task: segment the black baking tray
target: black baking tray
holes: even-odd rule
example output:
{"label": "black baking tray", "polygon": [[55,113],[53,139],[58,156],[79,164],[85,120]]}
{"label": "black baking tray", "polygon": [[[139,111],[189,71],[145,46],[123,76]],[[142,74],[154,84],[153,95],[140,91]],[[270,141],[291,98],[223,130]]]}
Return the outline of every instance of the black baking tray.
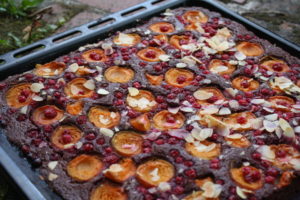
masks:
{"label": "black baking tray", "polygon": [[[21,73],[31,69],[38,63],[43,63],[51,61],[57,57],[72,51],[85,44],[95,42],[104,38],[115,31],[135,26],[138,21],[145,20],[162,12],[168,8],[175,8],[185,6],[200,6],[221,13],[223,17],[229,18],[242,24],[248,29],[253,32],[258,36],[271,42],[282,48],[293,56],[299,57],[300,47],[293,43],[277,35],[250,21],[228,9],[223,5],[212,0],[149,0],[145,2],[121,11],[64,32],[50,37],[35,43],[0,56],[0,80],[17,73]],[[18,188],[21,198],[33,200],[57,200],[61,199],[58,195],[53,192],[44,181],[40,180],[38,173],[33,169],[29,163],[20,153],[16,147],[11,145],[7,140],[4,134],[0,132],[0,170],[2,170],[0,178],[4,176],[8,176],[13,184]],[[293,200],[300,199],[299,194],[298,197],[292,197]]]}

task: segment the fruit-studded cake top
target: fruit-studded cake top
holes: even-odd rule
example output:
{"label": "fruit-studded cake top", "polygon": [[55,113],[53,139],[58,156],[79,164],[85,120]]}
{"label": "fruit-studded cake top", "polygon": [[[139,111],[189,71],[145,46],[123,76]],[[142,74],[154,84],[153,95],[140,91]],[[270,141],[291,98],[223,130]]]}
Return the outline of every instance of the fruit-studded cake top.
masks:
{"label": "fruit-studded cake top", "polygon": [[168,10],[159,17],[155,17],[137,27],[114,33],[111,37],[82,47],[49,63],[37,64],[34,70],[10,77],[0,84],[1,110],[0,120],[9,140],[20,147],[22,151],[37,169],[44,180],[64,199],[116,200],[135,199],[183,199],[187,200],[198,199],[272,199],[272,194],[286,187],[292,187],[291,183],[300,171],[299,135],[300,103],[299,104],[300,83],[299,78],[300,64],[299,60],[267,41],[259,38],[239,24],[208,10],[196,7]]}

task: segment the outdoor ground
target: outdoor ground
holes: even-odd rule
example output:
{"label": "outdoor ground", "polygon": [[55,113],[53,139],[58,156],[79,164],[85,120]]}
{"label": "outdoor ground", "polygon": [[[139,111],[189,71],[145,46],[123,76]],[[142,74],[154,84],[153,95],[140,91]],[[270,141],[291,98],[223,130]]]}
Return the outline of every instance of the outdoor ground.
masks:
{"label": "outdoor ground", "polygon": [[[62,32],[71,28],[88,22],[92,20],[97,19],[109,14],[126,8],[144,1],[145,0],[45,0],[40,6],[40,8],[50,7],[51,12],[45,14],[41,20],[37,21],[36,25],[30,37],[28,35],[28,29],[33,23],[33,18],[21,18],[17,19],[10,17],[0,15],[0,55],[11,50],[25,45],[56,33]],[[275,32],[283,37],[300,45],[300,0],[219,0],[227,7],[241,14],[251,20]],[[0,200],[10,200],[19,199],[13,190],[2,177],[0,173]]]}

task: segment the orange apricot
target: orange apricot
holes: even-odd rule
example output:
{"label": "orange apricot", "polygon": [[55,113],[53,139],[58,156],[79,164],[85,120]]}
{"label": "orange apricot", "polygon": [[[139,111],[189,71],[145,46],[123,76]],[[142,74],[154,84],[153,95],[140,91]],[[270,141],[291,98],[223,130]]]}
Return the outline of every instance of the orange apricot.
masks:
{"label": "orange apricot", "polygon": [[94,92],[94,91],[87,88],[83,85],[88,81],[84,78],[76,78],[74,79],[68,83],[67,84],[64,89],[65,94],[69,97],[74,99],[89,98],[93,96]]}
{"label": "orange apricot", "polygon": [[20,108],[24,106],[28,105],[33,101],[32,98],[34,95],[30,88],[31,88],[31,84],[29,83],[20,83],[22,84],[15,85],[7,91],[6,96],[5,94],[6,101],[9,107],[16,108]]}
{"label": "orange apricot", "polygon": [[238,51],[242,53],[247,56],[251,56],[253,57],[260,56],[264,54],[264,50],[262,46],[260,44],[249,42],[244,42],[246,41],[239,43],[236,47]]}
{"label": "orange apricot", "polygon": [[181,128],[184,124],[185,120],[185,116],[180,112],[176,113],[177,114],[170,113],[170,112],[166,110],[162,110],[154,115],[153,120],[154,126],[159,129],[162,130],[176,129]]}
{"label": "orange apricot", "polygon": [[151,125],[150,122],[148,115],[145,113],[133,119],[129,119],[131,120],[129,121],[132,127],[136,129],[137,130],[142,131],[146,131],[150,130]]}
{"label": "orange apricot", "polygon": [[206,23],[208,20],[208,18],[203,12],[199,11],[188,11],[184,13],[183,18],[190,23]]}
{"label": "orange apricot", "polygon": [[66,110],[69,114],[74,115],[78,115],[82,112],[84,104],[82,101],[76,101],[76,102],[68,104],[66,107]]}
{"label": "orange apricot", "polygon": [[134,162],[129,158],[125,158],[116,164],[115,164],[110,165],[110,167],[104,171],[105,178],[106,177],[116,182],[121,183],[125,181],[129,178],[135,175],[136,169]]}
{"label": "orange apricot", "polygon": [[90,50],[83,52],[82,55],[83,59],[84,59],[89,62],[104,62],[108,59],[107,58],[103,50],[99,49],[90,49]]}
{"label": "orange apricot", "polygon": [[60,109],[53,105],[45,105],[34,110],[32,115],[32,119],[36,124],[45,125],[49,125],[55,123],[59,121],[63,118],[64,114],[64,111]]}
{"label": "orange apricot", "polygon": [[212,87],[204,87],[199,89],[193,94],[194,96],[197,100],[198,104],[205,105],[203,106],[210,105],[211,105],[220,100],[225,100],[225,98],[223,94],[218,88]]}
{"label": "orange apricot", "polygon": [[185,146],[186,151],[190,154],[198,158],[203,159],[209,160],[215,158],[219,156],[221,152],[221,145],[213,142],[207,141],[203,141],[195,144],[193,143],[186,143]]}
{"label": "orange apricot", "polygon": [[295,104],[294,98],[293,100],[292,98],[285,96],[273,96],[268,99],[268,100],[272,105],[271,107],[277,110],[284,111],[288,111],[292,108],[290,107]]}
{"label": "orange apricot", "polygon": [[232,130],[238,131],[242,131],[251,130],[253,129],[250,122],[255,119],[256,119],[256,117],[253,113],[249,112],[242,112],[238,113],[235,113],[230,115],[223,119],[223,122],[228,125],[232,128]]}
{"label": "orange apricot", "polygon": [[174,32],[175,28],[174,28],[173,24],[166,22],[156,22],[158,23],[151,24],[149,27],[150,30],[156,33],[160,33],[162,34]]}
{"label": "orange apricot", "polygon": [[129,93],[126,99],[126,102],[128,106],[137,111],[142,112],[147,112],[151,110],[157,106],[154,95],[149,91],[143,90],[139,90],[139,92],[137,95],[133,96]]}
{"label": "orange apricot", "polygon": [[96,127],[101,128],[106,128],[110,129],[118,125],[120,121],[121,117],[119,112],[114,112],[110,110],[107,108],[100,106],[96,106],[98,107],[91,107],[89,111],[88,116],[89,121],[93,123]]}
{"label": "orange apricot", "polygon": [[144,49],[143,49],[139,51],[138,51],[137,55],[140,59],[150,62],[156,62],[160,61],[160,58],[158,58],[162,55],[165,55],[166,53],[162,50],[158,48],[154,47],[148,47]]}
{"label": "orange apricot", "polygon": [[285,171],[285,173],[284,171],[280,177],[279,182],[276,186],[278,188],[282,188],[287,186],[291,184],[293,179],[295,176],[293,171]]}
{"label": "orange apricot", "polygon": [[225,142],[226,140],[228,144],[233,147],[240,148],[246,148],[250,146],[251,144],[249,140],[244,136],[240,134],[232,134],[234,135],[230,135],[226,137],[225,138]]}
{"label": "orange apricot", "polygon": [[122,131],[115,134],[112,140],[112,145],[116,151],[118,153],[123,156],[127,156],[128,157],[136,155],[142,152],[142,147],[143,139],[142,135],[132,131]]}
{"label": "orange apricot", "polygon": [[90,197],[90,200],[126,200],[128,199],[127,195],[124,191],[123,188],[118,186],[107,183],[103,183],[105,184],[102,184],[93,190]]}
{"label": "orange apricot", "polygon": [[273,162],[272,161],[273,165],[283,170],[290,170],[294,167],[290,162],[292,159],[299,160],[299,152],[292,146],[285,144],[280,144],[278,145],[270,145],[271,152],[272,151],[273,151],[275,155],[275,158]]}
{"label": "orange apricot", "polygon": [[63,125],[58,127],[54,130],[54,131],[51,136],[51,143],[55,145],[58,148],[62,149],[66,149],[77,143],[81,138],[82,136],[82,132],[77,127],[68,125]]}
{"label": "orange apricot", "polygon": [[137,171],[137,177],[138,181],[146,187],[153,187],[157,186],[161,183],[163,182],[167,182],[172,178],[173,178],[175,174],[175,170],[173,165],[167,161],[160,159],[156,159],[152,160],[149,160],[142,164],[138,166]]}
{"label": "orange apricot", "polygon": [[269,71],[275,72],[279,73],[286,72],[290,71],[290,69],[286,62],[282,61],[284,60],[274,59],[269,59],[271,60],[267,60],[261,63],[260,66],[265,69]]}
{"label": "orange apricot", "polygon": [[231,75],[236,69],[236,67],[235,66],[228,63],[228,62],[216,59],[213,59],[209,64],[209,69],[212,73],[216,73],[220,75]]}
{"label": "orange apricot", "polygon": [[153,36],[154,39],[159,41],[161,43],[168,43],[168,36],[163,34],[159,35],[157,35]]}
{"label": "orange apricot", "polygon": [[150,84],[155,85],[161,85],[161,84],[163,80],[163,75],[153,75],[146,73],[145,75]]}
{"label": "orange apricot", "polygon": [[170,39],[170,45],[174,46],[175,48],[179,49],[183,48],[180,46],[184,44],[188,44],[188,43],[190,39],[188,36],[182,35],[173,35]]}
{"label": "orange apricot", "polygon": [[110,67],[105,71],[104,76],[108,81],[115,83],[126,83],[130,81],[134,78],[134,74],[135,74],[133,70],[129,68],[116,66],[111,66],[113,67]]}
{"label": "orange apricot", "polygon": [[165,81],[170,85],[181,88],[187,86],[191,84],[191,83],[194,79],[194,73],[188,70],[184,69],[170,68],[165,74]]}
{"label": "orange apricot", "polygon": [[102,170],[103,166],[103,164],[99,157],[94,155],[81,154],[70,161],[68,162],[67,167],[67,172],[69,176],[78,181],[87,181],[93,178],[99,174]]}
{"label": "orange apricot", "polygon": [[65,70],[66,66],[64,63],[60,62],[56,62],[52,61],[54,62],[50,62],[43,65],[39,64],[37,64],[35,69],[34,72],[37,76],[54,76],[59,75]]}
{"label": "orange apricot", "polygon": [[235,78],[234,78],[232,82],[233,87],[244,92],[248,92],[258,89],[260,84],[259,83],[258,81],[254,80],[251,78],[244,76],[240,76]]}
{"label": "orange apricot", "polygon": [[141,37],[137,34],[133,33],[127,34],[122,33],[118,34],[115,38],[114,36],[113,42],[118,45],[121,46],[129,47],[134,46],[140,42],[141,41]]}
{"label": "orange apricot", "polygon": [[[245,166],[247,167],[235,168],[230,169],[230,174],[235,183],[241,187],[250,190],[257,190],[263,187],[264,181],[262,176],[262,171],[254,167],[250,166]],[[251,181],[246,181],[244,177],[244,172],[242,172],[247,170],[251,172],[249,173],[259,173],[260,175],[260,177]],[[248,169],[245,169],[246,168]]]}

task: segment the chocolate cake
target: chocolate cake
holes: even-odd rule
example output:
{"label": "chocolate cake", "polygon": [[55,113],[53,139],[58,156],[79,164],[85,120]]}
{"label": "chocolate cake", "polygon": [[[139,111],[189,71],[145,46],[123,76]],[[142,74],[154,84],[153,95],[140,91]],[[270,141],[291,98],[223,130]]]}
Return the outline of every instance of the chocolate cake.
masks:
{"label": "chocolate cake", "polygon": [[134,28],[115,33],[98,43],[86,45],[49,63],[37,64],[33,70],[9,77],[0,84],[1,106],[1,125],[10,142],[18,146],[49,186],[65,200],[139,200],[164,199],[177,200],[224,199],[228,200],[243,199],[288,199],[287,194],[296,194],[299,189],[300,149],[300,100],[300,61],[275,45],[256,36],[242,25],[208,10],[197,7],[170,10]]}

